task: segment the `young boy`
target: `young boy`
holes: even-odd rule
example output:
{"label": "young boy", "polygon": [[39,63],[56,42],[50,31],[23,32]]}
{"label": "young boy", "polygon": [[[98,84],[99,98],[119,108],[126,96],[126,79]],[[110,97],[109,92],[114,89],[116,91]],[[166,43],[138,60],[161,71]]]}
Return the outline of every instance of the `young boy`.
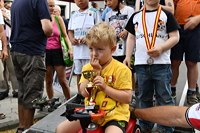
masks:
{"label": "young boy", "polygon": [[[90,56],[89,55],[89,50],[84,37],[89,29],[94,25],[102,21],[101,16],[98,10],[94,8],[89,8],[88,3],[89,5],[89,1],[87,0],[78,1],[80,0],[74,0],[76,4],[80,9],[79,10],[74,12],[71,17],[69,22],[68,27],[69,32],[68,32],[70,40],[72,43],[74,50],[74,63],[75,67],[74,72],[77,76],[77,80],[78,92],[80,95],[80,92],[78,84],[80,80],[82,67],[86,64],[89,63]],[[76,100],[73,102],[80,103],[81,97],[83,96],[79,95],[78,95]]]}
{"label": "young boy", "polygon": [[[153,106],[153,98],[154,90],[155,88],[156,98],[158,105],[174,105],[174,100],[171,95],[170,81],[172,74],[170,68],[170,49],[177,43],[179,39],[178,26],[177,22],[171,12],[168,11],[161,8],[159,4],[159,0],[144,0],[144,4],[145,6],[143,10],[138,12],[134,13],[129,20],[125,29],[129,31],[127,42],[127,47],[130,49],[127,49],[125,62],[129,64],[133,49],[136,45],[135,58],[135,62],[136,74],[138,81],[138,86],[139,90],[138,99],[139,108],[145,108]],[[140,120],[140,125],[144,132],[148,132],[153,128],[154,124],[146,121]],[[155,132],[161,132],[172,133],[174,129],[173,127],[166,127],[158,124]]]}
{"label": "young boy", "polygon": [[[116,51],[116,36],[114,28],[104,22],[100,22],[102,23],[97,24],[90,29],[87,34],[86,38],[90,51],[90,63],[84,66],[82,71],[89,70],[94,70],[98,71],[98,75],[94,78],[93,82],[99,89],[96,95],[95,99],[96,105],[100,105],[100,109],[107,110],[114,108],[114,110],[110,111],[106,111],[107,115],[102,119],[99,120],[98,123],[105,128],[105,133],[111,133],[109,132],[118,133],[125,133],[126,125],[129,120],[130,113],[128,109],[129,107],[128,103],[131,101],[131,93],[132,85],[131,76],[131,72],[128,67],[116,60],[112,58],[112,54]],[[62,133],[66,132],[73,133],[78,132],[81,128],[79,121],[74,121],[70,122],[67,120],[57,126],[56,133]],[[88,84],[88,80],[86,80],[82,75],[80,82],[80,90],[82,95],[87,98],[85,100],[87,101],[88,94],[85,90],[86,85]]]}
{"label": "young boy", "polygon": [[[125,30],[125,27],[129,19],[134,12],[134,9],[131,7],[123,5],[122,0],[105,0],[107,6],[111,8],[112,10],[109,11],[106,15],[105,22],[106,22],[115,28],[116,34],[116,42],[117,46],[116,51],[112,54],[113,58],[123,63],[123,62],[125,58],[126,47],[126,43],[128,32],[129,31]],[[132,77],[133,89],[134,91],[135,85],[134,75]],[[132,68],[132,74],[136,73],[135,72],[134,65],[133,63],[132,66],[128,66]]]}

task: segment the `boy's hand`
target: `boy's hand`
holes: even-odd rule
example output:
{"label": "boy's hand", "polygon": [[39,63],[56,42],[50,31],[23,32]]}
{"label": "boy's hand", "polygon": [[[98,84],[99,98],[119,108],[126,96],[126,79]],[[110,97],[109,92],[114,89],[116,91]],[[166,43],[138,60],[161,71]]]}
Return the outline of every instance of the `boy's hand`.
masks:
{"label": "boy's hand", "polygon": [[6,61],[8,58],[8,54],[7,49],[5,50],[3,50],[0,55],[0,59],[3,59],[1,60]]}
{"label": "boy's hand", "polygon": [[73,58],[73,52],[72,48],[69,48],[68,53],[70,56],[70,60],[74,59]]}
{"label": "boy's hand", "polygon": [[200,22],[200,15],[197,16],[191,17],[190,17],[184,21],[187,23],[184,25],[184,30],[191,30],[195,28]]}
{"label": "boy's hand", "polygon": [[79,40],[75,38],[72,38],[71,42],[74,47],[76,45],[79,44]]}
{"label": "boy's hand", "polygon": [[80,39],[80,43],[85,44],[86,44],[86,42],[85,37],[84,37]]}
{"label": "boy's hand", "polygon": [[95,77],[95,79],[93,81],[95,85],[99,87],[99,90],[104,91],[106,87],[106,83],[105,83],[103,78],[100,76],[99,76]]}
{"label": "boy's hand", "polygon": [[154,47],[151,49],[147,51],[147,53],[150,57],[154,58],[159,57],[162,52],[162,50],[161,46],[157,46],[155,47]]}
{"label": "boy's hand", "polygon": [[128,34],[128,32],[129,31],[125,30],[121,32],[120,32],[118,36],[120,38],[126,38]]}
{"label": "boy's hand", "polygon": [[130,65],[130,61],[131,63],[130,59],[126,58],[125,58],[123,62],[124,64],[130,68],[131,66]]}
{"label": "boy's hand", "polygon": [[102,67],[99,63],[99,59],[93,57],[93,58],[90,59],[90,62],[91,66],[95,69],[93,70],[97,70],[99,73],[100,76],[100,72],[102,69]]}

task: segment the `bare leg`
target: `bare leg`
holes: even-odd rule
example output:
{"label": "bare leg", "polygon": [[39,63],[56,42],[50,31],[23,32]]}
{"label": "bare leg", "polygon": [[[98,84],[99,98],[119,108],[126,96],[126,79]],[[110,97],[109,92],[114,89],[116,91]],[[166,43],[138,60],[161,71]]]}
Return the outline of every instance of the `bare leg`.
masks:
{"label": "bare leg", "polygon": [[73,121],[71,122],[67,120],[65,120],[65,121],[59,124],[56,128],[56,133],[68,133],[66,132],[71,133],[77,133],[81,128],[81,126],[79,120]]}
{"label": "bare leg", "polygon": [[185,61],[186,62],[187,70],[188,85],[189,88],[196,88],[196,85],[198,77],[198,66],[197,62]]}
{"label": "bare leg", "polygon": [[46,74],[46,78],[45,76],[46,80],[46,91],[49,99],[50,99],[54,96],[53,85],[52,87],[53,81],[53,67],[51,66],[46,66],[47,71]]}
{"label": "bare leg", "polygon": [[77,75],[77,81],[78,93],[81,94],[80,89],[79,83],[80,81],[81,75]]}
{"label": "bare leg", "polygon": [[[24,128],[25,131],[26,129],[30,128],[31,125],[32,127],[34,118],[35,109],[24,109],[23,106],[18,104],[18,110],[19,124],[19,128]],[[23,132],[21,130],[17,132]]]}
{"label": "bare leg", "polygon": [[65,66],[55,66],[55,70],[56,70],[58,76],[59,84],[61,85],[64,95],[66,99],[70,99],[70,88],[67,82],[66,77],[66,73]]}
{"label": "bare leg", "polygon": [[19,127],[22,128],[24,127],[24,120],[23,115],[24,113],[23,106],[18,104],[18,111],[19,123]]}
{"label": "bare leg", "polygon": [[119,127],[112,125],[114,126],[109,126],[105,129],[105,133],[123,133],[123,132]]}
{"label": "bare leg", "polygon": [[179,75],[179,67],[181,63],[181,60],[172,60],[171,63],[172,76],[171,81],[171,85],[174,86],[176,85]]}
{"label": "bare leg", "polygon": [[34,117],[35,109],[24,109],[24,112],[23,117],[25,118],[23,118],[25,122],[24,123],[24,128],[25,130],[29,128],[33,125]]}

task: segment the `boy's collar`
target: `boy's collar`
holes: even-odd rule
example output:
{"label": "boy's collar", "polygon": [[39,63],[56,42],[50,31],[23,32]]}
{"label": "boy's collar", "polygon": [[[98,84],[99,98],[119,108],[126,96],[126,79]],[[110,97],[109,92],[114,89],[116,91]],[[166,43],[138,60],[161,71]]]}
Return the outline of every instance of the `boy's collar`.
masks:
{"label": "boy's collar", "polygon": [[78,10],[79,12],[83,12],[87,10],[88,8],[89,10],[89,5],[88,7],[84,9],[80,9]]}

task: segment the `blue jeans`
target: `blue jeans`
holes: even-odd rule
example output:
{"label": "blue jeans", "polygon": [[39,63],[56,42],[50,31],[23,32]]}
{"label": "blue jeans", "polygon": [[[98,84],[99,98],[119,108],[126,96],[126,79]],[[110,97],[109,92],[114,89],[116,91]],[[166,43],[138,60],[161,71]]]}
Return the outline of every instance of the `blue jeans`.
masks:
{"label": "blue jeans", "polygon": [[[158,106],[167,105],[174,105],[174,100],[171,95],[170,82],[171,77],[172,75],[171,71],[170,66],[169,64],[154,64],[152,65],[137,65],[135,66],[136,70],[136,74],[138,82],[139,93],[137,97],[138,97],[138,102],[139,108],[145,108],[152,107],[153,105],[153,100],[154,90],[156,94],[156,98],[158,105]],[[147,129],[147,130],[151,130],[153,128],[154,124],[154,123],[149,122],[142,120],[139,121],[141,127],[143,127]],[[157,128],[162,130],[166,132],[167,133],[171,133],[175,130],[174,129],[173,127],[168,127],[157,124]]]}

